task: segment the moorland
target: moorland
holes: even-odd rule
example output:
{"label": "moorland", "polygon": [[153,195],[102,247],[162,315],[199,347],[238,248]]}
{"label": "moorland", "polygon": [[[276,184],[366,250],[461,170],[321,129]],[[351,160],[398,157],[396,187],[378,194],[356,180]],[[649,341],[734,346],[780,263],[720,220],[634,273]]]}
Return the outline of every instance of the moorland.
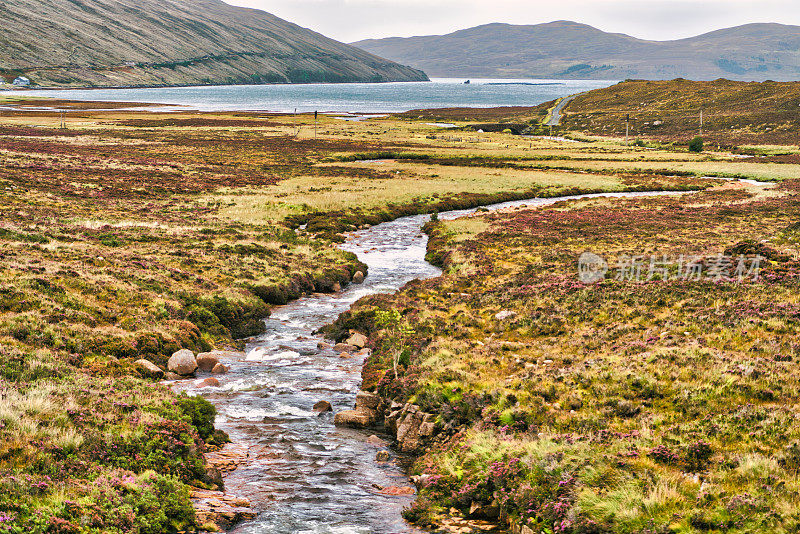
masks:
{"label": "moorland", "polygon": [[[0,242],[0,392],[0,521],[7,532],[158,532],[199,529],[190,498],[192,488],[218,489],[223,483],[207,466],[203,454],[223,446],[227,436],[213,429],[214,407],[200,398],[178,394],[134,363],[143,358],[161,368],[175,350],[235,349],[260,332],[272,307],[307,293],[336,291],[366,266],[335,246],[352,230],[405,215],[477,206],[505,200],[605,191],[682,191],[679,197],[571,202],[429,224],[431,259],[445,268],[442,278],[410,284],[396,295],[365,298],[329,331],[341,339],[352,329],[368,333],[373,353],[363,369],[364,388],[392,401],[435,414],[435,432],[414,467],[420,498],[405,516],[421,525],[468,527],[473,519],[540,532],[791,532],[797,529],[796,327],[797,165],[778,156],[769,137],[699,152],[654,136],[626,146],[620,138],[583,130],[562,138],[517,136],[505,129],[491,133],[449,114],[458,129],[444,130],[410,114],[356,122],[323,115],[316,137],[311,117],[267,114],[136,111],[99,103],[56,103],[67,110],[65,129],[46,102],[16,99],[0,112]],[[577,280],[577,256],[586,249],[615,261],[627,254],[763,254],[764,273],[758,281],[612,280],[587,285]],[[481,111],[479,122],[498,123],[519,110]],[[397,310],[394,323],[383,320],[377,310]],[[771,182],[754,184],[723,180],[735,177]],[[524,113],[547,115],[547,106]],[[392,363],[400,345],[398,375]]]}

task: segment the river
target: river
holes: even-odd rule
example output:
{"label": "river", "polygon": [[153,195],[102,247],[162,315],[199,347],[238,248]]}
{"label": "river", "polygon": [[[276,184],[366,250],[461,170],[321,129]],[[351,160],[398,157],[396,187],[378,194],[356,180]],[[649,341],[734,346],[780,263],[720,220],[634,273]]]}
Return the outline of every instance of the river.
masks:
{"label": "river", "polygon": [[[350,285],[338,294],[313,294],[276,309],[266,322],[267,332],[248,344],[243,360],[230,362],[230,373],[220,376],[221,387],[196,389],[197,382],[182,382],[178,387],[206,397],[218,408],[217,426],[229,433],[233,443],[246,444],[251,452],[246,462],[224,478],[228,493],[248,498],[259,515],[256,519],[233,528],[236,534],[402,534],[419,532],[401,519],[402,508],[410,504],[414,497],[385,496],[377,490],[389,486],[410,486],[398,456],[390,449],[391,462],[377,462],[378,448],[367,441],[375,432],[334,427],[332,413],[319,416],[311,410],[316,401],[329,400],[335,412],[352,408],[360,383],[361,362],[354,357],[343,358],[331,349],[317,348],[322,339],[311,332],[333,321],[359,299],[369,294],[395,292],[410,280],[437,277],[441,272],[424,260],[428,238],[420,229],[431,217],[422,215],[403,218],[354,233],[340,248],[353,252],[370,267],[368,277],[362,285]],[[518,201],[488,206],[492,210],[522,206],[542,206],[565,200],[605,196],[630,197],[675,194],[646,192],[598,194]],[[467,216],[476,210],[441,212],[440,220]]]}

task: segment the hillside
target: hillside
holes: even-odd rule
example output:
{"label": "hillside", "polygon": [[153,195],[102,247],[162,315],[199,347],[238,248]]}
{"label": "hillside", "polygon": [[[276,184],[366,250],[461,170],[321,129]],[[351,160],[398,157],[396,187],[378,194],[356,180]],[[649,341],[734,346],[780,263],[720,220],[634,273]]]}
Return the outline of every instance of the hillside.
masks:
{"label": "hillside", "polygon": [[684,141],[700,133],[700,111],[703,110],[703,135],[709,141],[729,146],[752,144],[780,144],[797,145],[800,129],[800,83],[715,81],[711,82],[697,82],[679,79],[671,81],[630,81],[580,95],[567,105],[562,122],[563,129],[603,135],[625,135],[625,117],[630,116],[631,135],[667,141]]}
{"label": "hillside", "polygon": [[800,27],[777,24],[753,24],[717,31],[686,39],[671,41],[646,41],[622,34],[607,33],[587,25],[565,21],[538,25],[520,26],[505,24],[491,24],[459,31],[448,35],[364,40],[353,44],[369,52],[425,70],[430,76],[441,77],[543,78],[570,79],[671,79],[679,77],[703,80],[722,78],[759,81],[769,80],[790,81],[800,78]]}
{"label": "hillside", "polygon": [[21,73],[43,86],[116,86],[268,83],[418,81],[428,79],[423,72],[388,61],[283,20],[263,11],[230,6],[218,0],[6,0],[0,4],[0,18],[4,24],[0,36],[0,74],[8,81]]}

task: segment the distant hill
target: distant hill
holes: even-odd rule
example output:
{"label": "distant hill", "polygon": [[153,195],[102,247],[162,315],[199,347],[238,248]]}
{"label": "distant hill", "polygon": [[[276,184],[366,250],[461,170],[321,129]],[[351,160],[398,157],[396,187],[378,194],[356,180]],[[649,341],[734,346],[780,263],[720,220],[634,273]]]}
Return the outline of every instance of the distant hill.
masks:
{"label": "distant hill", "polygon": [[116,86],[323,82],[372,82],[428,80],[423,72],[394,63],[300,27],[262,11],[231,6],[218,0],[3,0],[0,4],[0,19],[3,23],[0,33],[0,74],[7,82],[19,75],[26,75],[36,84],[48,86]]}
{"label": "distant hill", "polygon": [[800,81],[800,27],[777,24],[753,24],[717,31],[686,39],[671,41],[646,41],[622,34],[608,33],[587,25],[564,20],[546,24],[523,26],[504,24],[491,24],[455,32],[450,35],[366,40],[353,44],[369,52],[425,70],[428,75],[436,77],[541,78],[571,79],[672,79],[680,77],[701,80],[724,78],[749,81]]}

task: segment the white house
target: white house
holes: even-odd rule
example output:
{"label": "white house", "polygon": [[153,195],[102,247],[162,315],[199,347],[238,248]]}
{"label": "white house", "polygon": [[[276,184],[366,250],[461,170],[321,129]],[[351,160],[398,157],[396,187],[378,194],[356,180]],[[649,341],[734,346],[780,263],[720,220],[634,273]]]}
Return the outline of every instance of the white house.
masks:
{"label": "white house", "polygon": [[28,78],[20,76],[21,77],[17,77],[13,82],[13,85],[19,87],[26,87],[30,85],[30,81]]}

